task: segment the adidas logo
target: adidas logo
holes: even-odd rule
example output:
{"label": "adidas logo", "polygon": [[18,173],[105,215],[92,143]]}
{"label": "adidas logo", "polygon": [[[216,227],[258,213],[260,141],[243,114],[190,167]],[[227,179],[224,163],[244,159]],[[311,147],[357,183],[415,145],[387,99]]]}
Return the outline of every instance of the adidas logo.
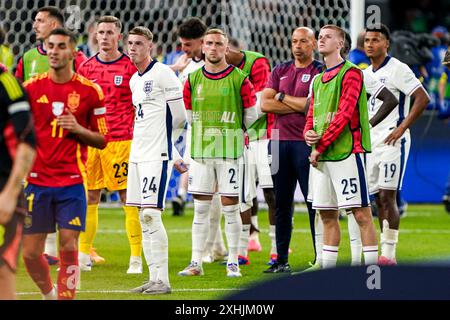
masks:
{"label": "adidas logo", "polygon": [[80,217],[77,217],[73,219],[69,222],[69,225],[80,226],[81,226],[81,222],[79,218]]}
{"label": "adidas logo", "polygon": [[72,293],[70,291],[66,291],[61,293],[60,292],[60,296],[67,298],[72,298]]}
{"label": "adidas logo", "polygon": [[37,101],[37,103],[41,103],[45,104],[49,103],[47,96],[44,94],[44,95],[40,97]]}

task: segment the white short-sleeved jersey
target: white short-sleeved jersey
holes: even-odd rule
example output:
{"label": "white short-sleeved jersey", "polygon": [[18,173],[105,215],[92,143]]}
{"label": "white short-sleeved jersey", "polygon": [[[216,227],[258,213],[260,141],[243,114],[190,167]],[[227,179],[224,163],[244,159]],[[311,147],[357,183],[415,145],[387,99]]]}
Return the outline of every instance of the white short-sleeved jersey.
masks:
{"label": "white short-sleeved jersey", "polygon": [[135,117],[133,137],[129,162],[139,162],[159,160],[172,160],[172,153],[177,151],[173,149],[172,134],[172,115],[168,103],[172,101],[182,100],[182,84],[173,71],[167,66],[154,60],[142,74],[136,72],[132,77],[130,81],[130,86],[132,93],[133,104],[135,108]]}
{"label": "white short-sleeved jersey", "polygon": [[203,59],[199,60],[198,60],[195,58],[193,58],[187,66],[180,72],[178,77],[184,86],[189,74],[201,68],[205,65],[205,61]]}
{"label": "white short-sleeved jersey", "polygon": [[371,97],[376,98],[385,86],[381,81],[377,80],[373,74],[373,72],[368,72],[366,68],[363,71],[363,77],[364,83],[366,90],[367,93],[371,95]]}
{"label": "white short-sleeved jersey", "polygon": [[[376,79],[384,84],[388,90],[390,90],[398,100],[399,104],[384,120],[371,130],[371,136],[373,141],[383,140],[393,128],[397,127],[405,118],[409,114],[410,104],[410,97],[414,92],[417,89],[422,86],[420,82],[415,76],[411,69],[405,64],[393,57],[388,56],[377,70],[373,72],[373,65],[369,66],[365,71],[372,73]],[[368,102],[369,114],[369,118],[373,117],[376,114],[383,102],[381,100],[371,97]]]}
{"label": "white short-sleeved jersey", "polygon": [[[188,75],[193,72],[201,68],[205,65],[205,61],[203,59],[199,60],[195,58],[193,58],[183,71],[180,72],[178,77],[184,86],[184,85],[188,78]],[[187,128],[185,147],[184,150],[184,157],[183,155],[184,162],[188,164],[191,163],[190,151],[191,145],[191,127],[189,124]]]}

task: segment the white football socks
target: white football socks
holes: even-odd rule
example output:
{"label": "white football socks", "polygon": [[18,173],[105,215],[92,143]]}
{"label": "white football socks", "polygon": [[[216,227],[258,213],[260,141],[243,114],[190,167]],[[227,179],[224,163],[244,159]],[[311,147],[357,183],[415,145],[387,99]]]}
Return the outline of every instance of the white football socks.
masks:
{"label": "white football socks", "polygon": [[378,246],[376,245],[374,246],[365,246],[364,245],[363,250],[365,265],[376,265],[378,262]]}
{"label": "white football socks", "polygon": [[317,263],[322,266],[323,260],[323,255],[322,257],[323,251],[323,223],[319,212],[316,212],[315,219],[315,235],[316,257],[316,263]]}
{"label": "white football socks", "polygon": [[351,254],[351,266],[361,266],[362,246],[361,235],[360,228],[355,218],[353,213],[347,214],[348,220],[348,229],[350,242]]}
{"label": "white football socks", "polygon": [[[165,284],[170,287],[168,272],[168,239],[166,231],[161,218],[161,211],[153,208],[144,208],[142,211],[142,219],[143,239],[148,247],[150,242],[150,260],[153,265],[151,269],[149,264],[149,271],[157,274],[156,276],[151,274],[152,281],[161,281]],[[146,250],[144,246],[144,255],[147,257],[145,253]]]}
{"label": "white football socks", "polygon": [[[259,230],[258,217],[257,215],[253,215],[255,216],[251,216],[251,222],[255,228]],[[250,238],[258,243],[260,242],[259,239],[259,232],[255,231],[254,232],[250,234]]]}
{"label": "white football socks", "polygon": [[274,225],[270,225],[269,228],[269,236],[271,240],[271,249],[270,254],[277,254],[276,237],[276,226]]}
{"label": "white football socks", "polygon": [[[205,241],[204,255],[212,255],[218,232],[221,232],[220,227],[220,220],[222,215],[221,210],[220,195],[216,193],[213,197],[209,211],[209,225],[208,236],[206,242]],[[222,240],[223,243],[223,237],[216,240],[218,241]]]}
{"label": "white football socks", "polygon": [[381,235],[382,242],[381,249],[381,255],[387,258],[388,259],[392,260],[396,258],[396,246],[398,242],[398,237],[399,231],[394,229],[390,229],[387,220],[383,220],[383,231]]}
{"label": "white football socks", "polygon": [[333,246],[323,245],[322,262],[322,268],[324,269],[331,268],[335,268],[337,263],[338,253],[339,246]]}
{"label": "white football socks", "polygon": [[240,256],[247,257],[248,255],[248,245],[250,234],[250,229],[251,225],[249,224],[243,224],[242,227],[240,234],[239,245],[238,255]]}
{"label": "white football socks", "polygon": [[229,249],[228,263],[238,264],[238,250],[240,234],[242,229],[242,221],[240,215],[240,208],[239,204],[235,204],[237,205],[222,206],[223,213],[225,218],[225,232]]}
{"label": "white football socks", "polygon": [[192,227],[192,256],[191,261],[201,266],[202,264],[202,259],[206,241],[209,231],[209,225],[210,221],[209,217],[211,204],[211,200],[198,200],[194,199],[194,217]]}
{"label": "white football socks", "polygon": [[44,252],[49,255],[51,256],[58,257],[57,242],[57,233],[55,232],[56,233],[51,233],[47,234],[47,237],[45,243],[45,248]]}

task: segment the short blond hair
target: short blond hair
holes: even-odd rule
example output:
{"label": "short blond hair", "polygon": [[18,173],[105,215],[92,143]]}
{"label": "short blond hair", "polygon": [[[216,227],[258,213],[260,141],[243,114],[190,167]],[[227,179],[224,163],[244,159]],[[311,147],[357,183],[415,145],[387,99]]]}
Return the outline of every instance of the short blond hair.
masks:
{"label": "short blond hair", "polygon": [[228,37],[224,31],[218,28],[211,28],[206,31],[205,36],[208,35],[214,34],[218,34],[224,36],[227,40],[228,38]]}
{"label": "short blond hair", "polygon": [[331,29],[337,31],[339,37],[340,37],[344,42],[346,37],[345,32],[342,28],[338,27],[339,26],[329,24],[324,26],[319,30],[327,29]]}
{"label": "short blond hair", "polygon": [[128,34],[128,36],[131,35],[137,35],[145,37],[147,40],[152,41],[153,41],[153,35],[151,31],[146,27],[142,26],[136,26],[138,27],[134,27]]}

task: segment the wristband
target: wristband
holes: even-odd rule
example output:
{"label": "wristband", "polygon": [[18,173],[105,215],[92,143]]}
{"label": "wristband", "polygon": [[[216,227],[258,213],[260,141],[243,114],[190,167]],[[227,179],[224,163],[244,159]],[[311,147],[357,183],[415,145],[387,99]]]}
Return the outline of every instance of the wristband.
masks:
{"label": "wristband", "polygon": [[281,92],[278,97],[278,101],[281,102],[283,101],[285,97],[285,93]]}

